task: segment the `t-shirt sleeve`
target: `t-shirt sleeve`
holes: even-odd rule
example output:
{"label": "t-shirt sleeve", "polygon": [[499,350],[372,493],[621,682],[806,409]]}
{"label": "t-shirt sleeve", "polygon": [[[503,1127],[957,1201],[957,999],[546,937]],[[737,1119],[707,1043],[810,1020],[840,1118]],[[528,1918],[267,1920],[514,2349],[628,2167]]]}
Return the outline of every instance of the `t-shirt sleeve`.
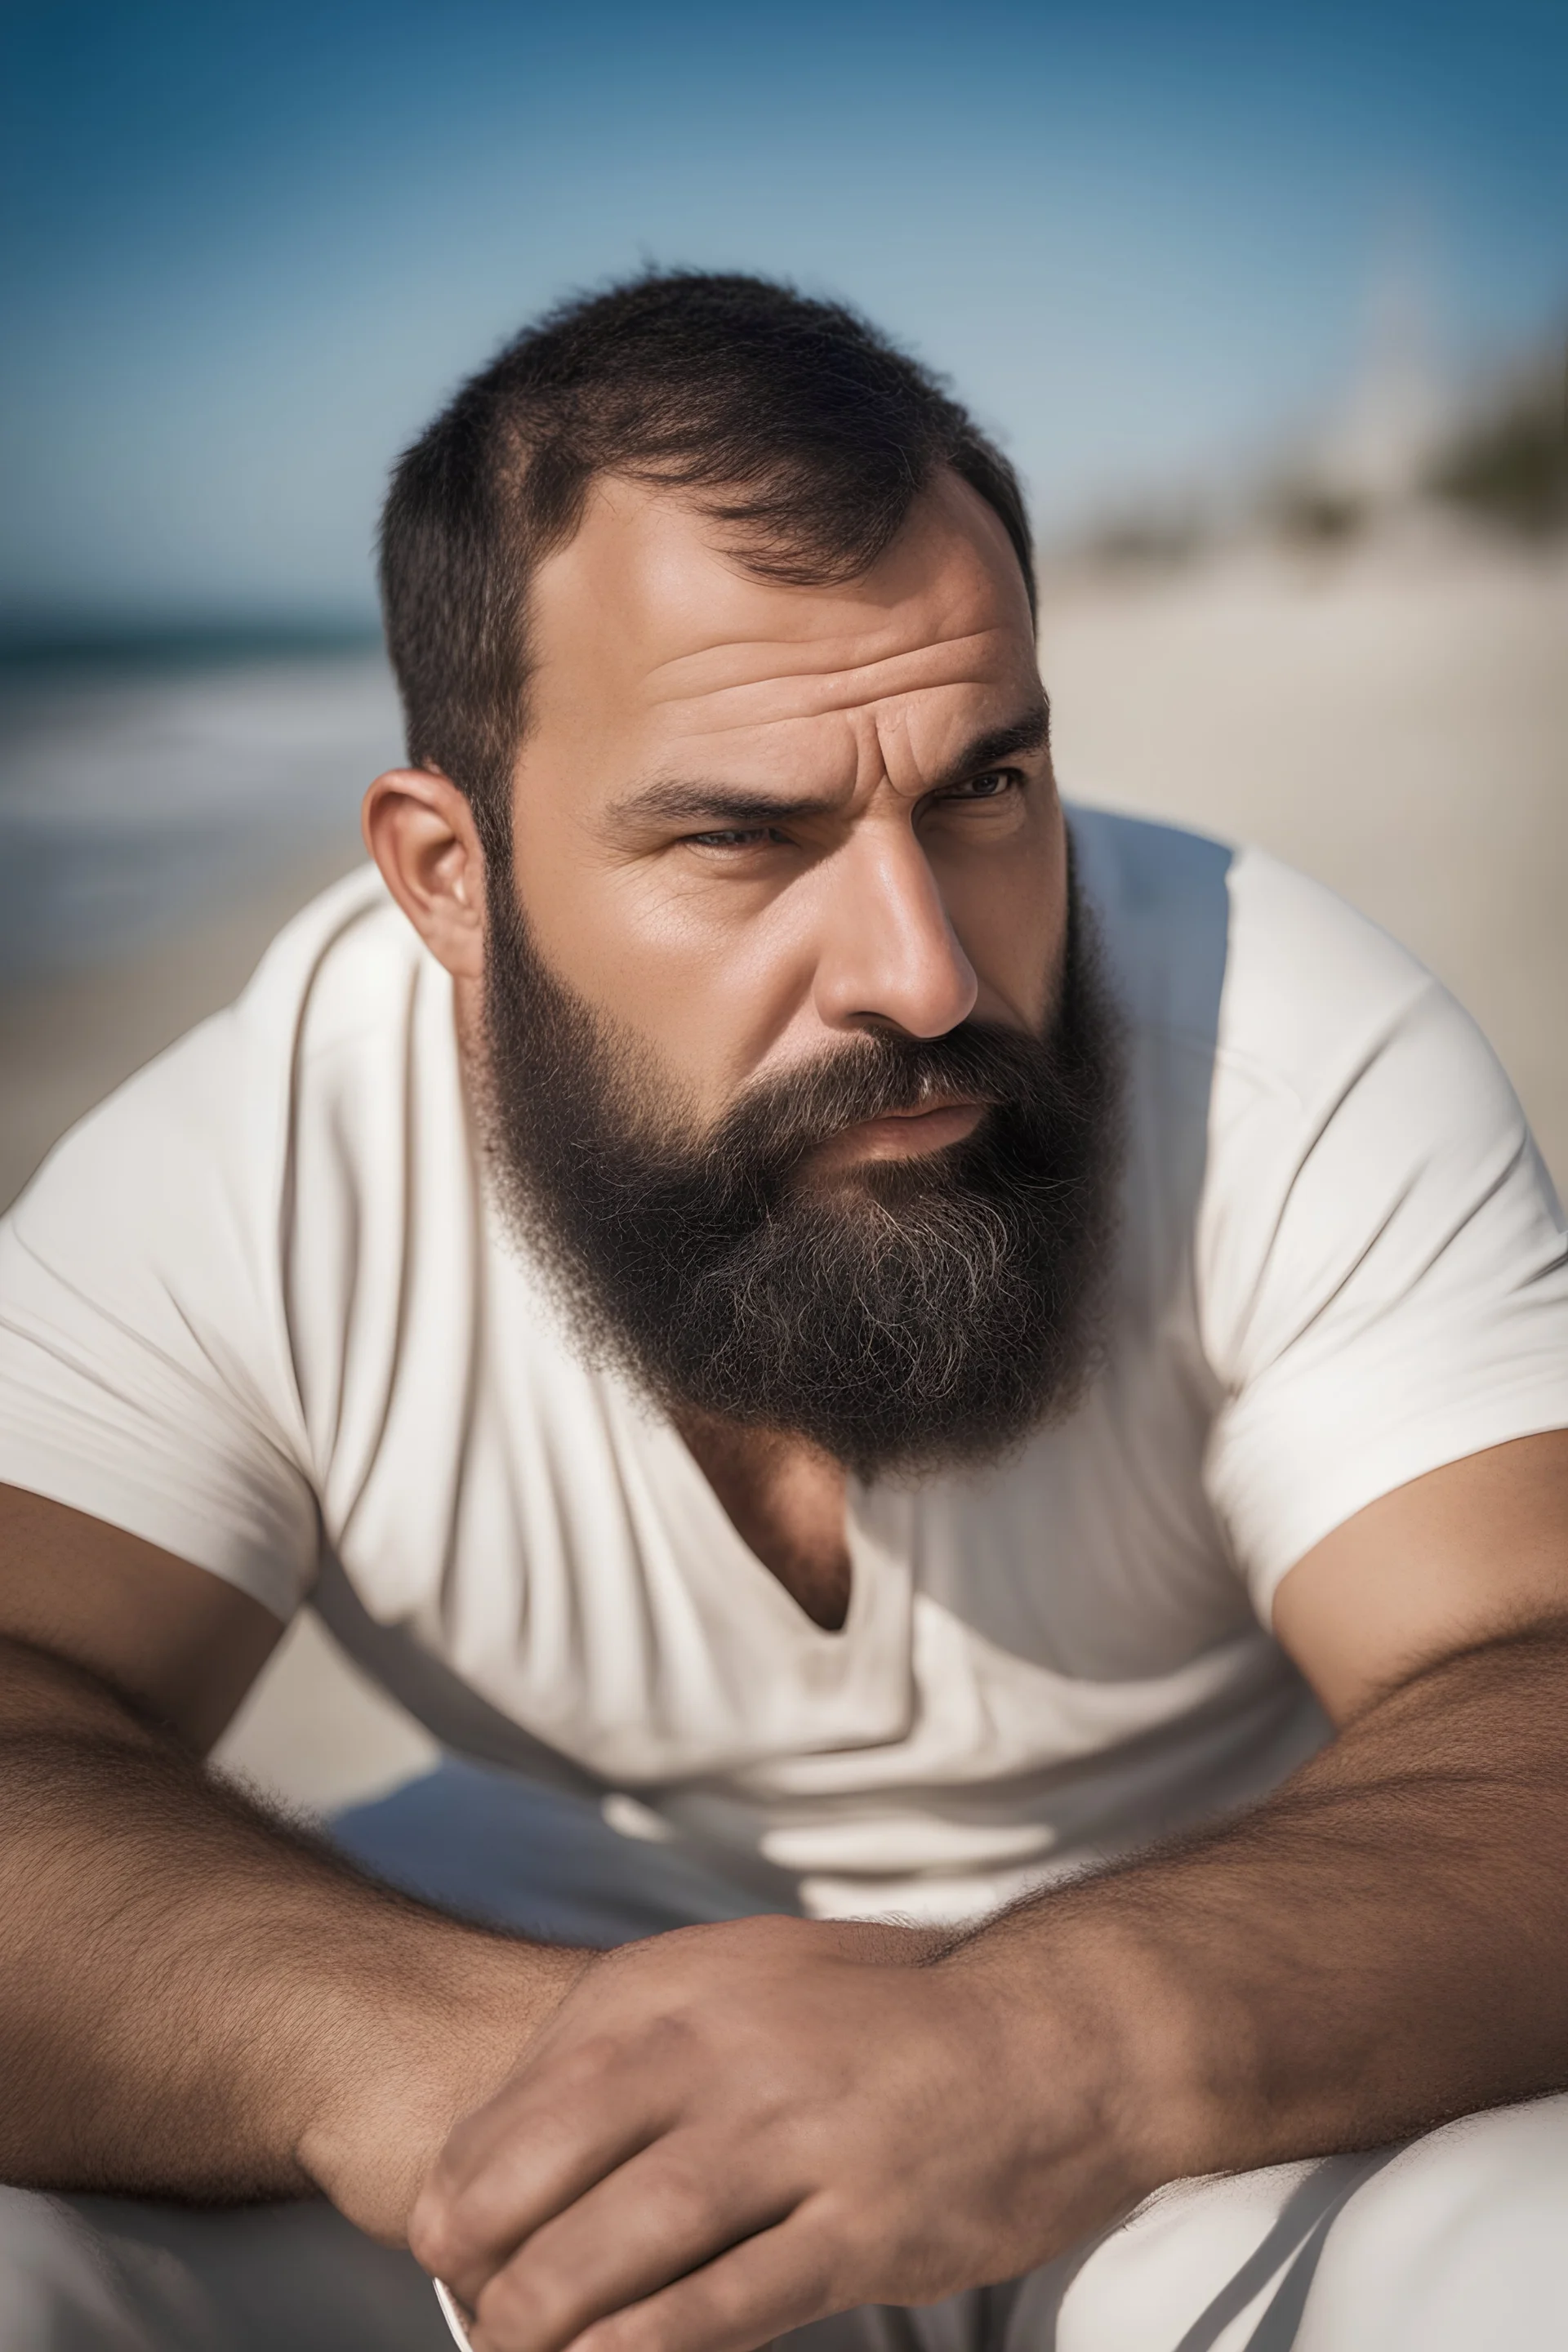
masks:
{"label": "t-shirt sleeve", "polygon": [[284,1109],[245,1081],[244,1026],[232,1012],[206,1024],[118,1091],[60,1144],[0,1229],[0,1480],[49,1497],[132,1533],[237,1585],[282,1619],[293,1612],[317,1572],[319,1517],[290,1371],[277,1269]]}
{"label": "t-shirt sleeve", "polygon": [[1568,1424],[1568,1252],[1561,1211],[1513,1091],[1475,1024],[1410,957],[1313,886],[1275,868],[1241,875],[1235,1005],[1222,1029],[1197,1255],[1205,1352],[1223,1391],[1205,1463],[1206,1481],[1265,1623],[1282,1576],[1327,1533],[1380,1496],[1431,1470],[1500,1443]]}

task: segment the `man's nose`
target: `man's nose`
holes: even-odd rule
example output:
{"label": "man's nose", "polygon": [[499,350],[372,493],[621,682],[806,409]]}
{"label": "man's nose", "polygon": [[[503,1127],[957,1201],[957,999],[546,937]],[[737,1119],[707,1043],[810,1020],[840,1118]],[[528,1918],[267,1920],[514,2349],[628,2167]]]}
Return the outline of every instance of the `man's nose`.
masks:
{"label": "man's nose", "polygon": [[818,1017],[833,1028],[894,1027],[914,1037],[944,1034],[971,1013],[979,990],[975,973],[952,929],[932,869],[910,826],[897,822],[867,831],[844,845],[823,876],[827,887],[815,991]]}

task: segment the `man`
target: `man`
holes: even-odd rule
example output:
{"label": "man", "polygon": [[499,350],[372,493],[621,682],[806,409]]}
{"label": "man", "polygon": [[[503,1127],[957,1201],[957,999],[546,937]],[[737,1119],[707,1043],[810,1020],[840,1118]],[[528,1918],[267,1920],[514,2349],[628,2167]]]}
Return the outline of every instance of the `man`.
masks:
{"label": "man", "polygon": [[[285,931],[240,1003],[142,1073],[63,1145],[9,1222],[0,1269],[5,1670],[0,2147],[12,2342],[434,2342],[437,2314],[401,2243],[451,2288],[484,2352],[735,2352],[803,2327],[816,2344],[1165,2352],[1177,2345],[1436,2346],[1562,2341],[1568,2313],[1555,2206],[1568,2182],[1568,1281],[1558,1212],[1509,1088],[1466,1019],[1392,942],[1267,858],[1058,806],[1034,646],[1027,530],[1011,471],[934,382],[848,314],[747,278],[654,276],[557,313],[473,381],[400,465],[384,527],[384,591],[411,757],[366,797],[374,860]],[[253,1810],[198,1763],[304,1600],[467,1760],[339,1825],[346,1858]]]}

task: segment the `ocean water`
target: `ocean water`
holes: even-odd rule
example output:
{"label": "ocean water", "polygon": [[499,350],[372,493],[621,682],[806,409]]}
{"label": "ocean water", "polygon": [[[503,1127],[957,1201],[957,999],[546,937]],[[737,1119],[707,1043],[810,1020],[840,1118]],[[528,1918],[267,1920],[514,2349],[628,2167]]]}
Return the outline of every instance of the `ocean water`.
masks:
{"label": "ocean water", "polygon": [[60,974],[111,960],[221,908],[226,897],[353,831],[360,796],[373,776],[402,757],[401,720],[391,677],[380,651],[358,650],[265,658],[233,656],[201,663],[112,661],[8,665],[0,681],[0,983]]}

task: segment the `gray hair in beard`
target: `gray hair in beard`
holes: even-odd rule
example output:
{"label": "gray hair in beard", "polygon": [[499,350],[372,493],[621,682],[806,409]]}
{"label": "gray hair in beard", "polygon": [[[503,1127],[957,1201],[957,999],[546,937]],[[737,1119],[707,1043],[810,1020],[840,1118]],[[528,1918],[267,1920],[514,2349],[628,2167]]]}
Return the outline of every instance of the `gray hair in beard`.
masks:
{"label": "gray hair in beard", "polygon": [[[862,1477],[994,1459],[1079,1401],[1103,1352],[1121,1158],[1121,1036],[1085,906],[1072,888],[1062,982],[1050,1027],[1043,1036],[973,1020],[933,1040],[869,1034],[747,1088],[715,1125],[698,1132],[667,1108],[676,1090],[647,1048],[612,1026],[563,984],[538,957],[504,870],[491,877],[479,1108],[487,1156],[510,1223],[547,1275],[584,1353],[626,1374],[666,1412],[688,1410],[810,1440]],[[871,1163],[826,1183],[801,1177],[809,1152],[847,1126],[953,1092],[988,1103],[977,1129],[959,1145],[911,1160]]]}

